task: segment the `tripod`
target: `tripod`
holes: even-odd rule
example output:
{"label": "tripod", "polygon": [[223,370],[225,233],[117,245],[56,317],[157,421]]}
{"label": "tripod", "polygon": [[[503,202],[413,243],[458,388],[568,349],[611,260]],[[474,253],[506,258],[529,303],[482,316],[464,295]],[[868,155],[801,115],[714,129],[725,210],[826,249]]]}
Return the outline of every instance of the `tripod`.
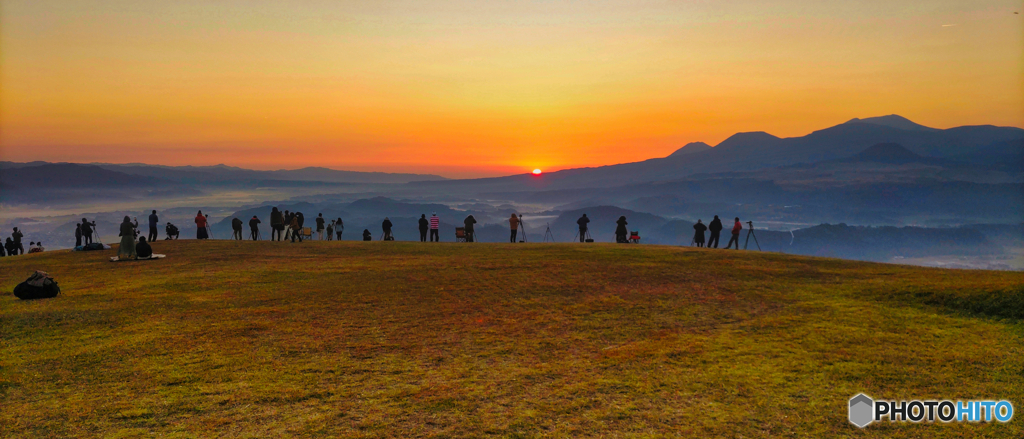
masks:
{"label": "tripod", "polygon": [[525,227],[525,224],[522,218],[522,216],[520,213],[519,218],[518,229],[522,236],[522,239],[518,242],[524,243],[528,242],[527,235]]}
{"label": "tripod", "polygon": [[752,221],[747,221],[748,227],[748,234],[744,246],[744,250],[746,250],[749,243],[750,237],[753,236],[756,244],[759,251],[761,251],[759,244],[753,229]]}
{"label": "tripod", "polygon": [[550,229],[549,223],[547,223],[547,225],[543,240],[543,242],[555,242],[555,240],[553,236],[553,234]]}
{"label": "tripod", "polygon": [[583,231],[584,235],[583,237],[580,237],[580,233],[579,231],[575,234],[573,238],[573,242],[575,242],[576,238],[579,237],[585,241],[580,241],[585,243],[588,239],[592,241],[593,240],[591,236],[588,228]]}

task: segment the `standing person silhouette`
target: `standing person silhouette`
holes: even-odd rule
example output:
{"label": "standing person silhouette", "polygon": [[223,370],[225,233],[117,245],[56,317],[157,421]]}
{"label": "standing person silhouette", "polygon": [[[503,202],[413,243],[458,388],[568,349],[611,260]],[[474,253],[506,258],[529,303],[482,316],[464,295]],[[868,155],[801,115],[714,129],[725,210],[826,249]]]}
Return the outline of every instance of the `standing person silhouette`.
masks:
{"label": "standing person silhouette", "polygon": [[707,242],[707,248],[718,248],[719,240],[720,233],[723,228],[722,222],[716,214],[713,219],[709,224],[708,228],[710,232],[710,236]]}
{"label": "standing person silhouette", "polygon": [[518,236],[519,220],[515,213],[512,213],[509,219],[510,229],[511,233],[510,234],[510,242],[515,243]]}
{"label": "standing person silhouette", "polygon": [[85,218],[82,219],[81,227],[84,240],[84,244],[88,245],[89,244],[93,243],[93,229],[96,224],[94,220],[94,222],[90,222]]}
{"label": "standing person silhouette", "polygon": [[255,214],[248,222],[250,229],[251,240],[256,241],[259,237],[259,225],[261,222]]}
{"label": "standing person silhouette", "polygon": [[420,234],[420,238],[421,242],[426,242],[429,228],[429,221],[426,219],[425,214],[421,214],[421,218],[418,221],[419,230]]}
{"label": "standing person silhouette", "polygon": [[284,240],[288,240],[292,234],[292,222],[294,214],[287,210],[285,210],[284,213]]}
{"label": "standing person silhouette", "polygon": [[730,248],[735,241],[737,251],[739,249],[738,244],[738,240],[740,233],[742,229],[742,225],[738,217],[736,217],[734,225],[731,232],[732,232],[731,238],[726,247],[726,250]]}
{"label": "standing person silhouette", "polygon": [[392,230],[393,224],[387,216],[382,223],[382,228],[383,234],[382,239],[385,241],[391,241],[395,239],[392,234]]}
{"label": "standing person silhouette", "polygon": [[236,217],[231,220],[233,235],[233,239],[238,240],[242,240],[242,230],[243,222]]}
{"label": "standing person silhouette", "polygon": [[316,230],[318,234],[318,240],[324,240],[325,220],[322,215],[320,212],[315,220],[316,224]]}
{"label": "standing person silhouette", "polygon": [[[209,238],[207,227],[207,218],[202,214],[201,210],[199,210],[194,220],[194,221],[197,226],[197,239],[203,240]],[[134,251],[134,244],[133,246],[133,253]]]}
{"label": "standing person silhouette", "polygon": [[284,223],[284,217],[281,211],[279,211],[277,207],[273,207],[270,215],[271,235],[271,241],[280,241],[283,239]]}
{"label": "standing person silhouette", "polygon": [[708,228],[701,221],[699,218],[697,222],[693,227],[695,231],[693,239],[694,242],[697,247],[704,247],[705,239],[704,231]]}
{"label": "standing person silhouette", "polygon": [[25,251],[22,243],[23,233],[16,227],[14,227],[12,235],[13,243],[13,247],[16,253],[11,253],[12,255],[17,254],[23,255]]}
{"label": "standing person silhouette", "polygon": [[338,242],[342,239],[342,235],[344,230],[344,224],[341,218],[340,217],[336,219],[335,224],[335,231]]}
{"label": "standing person silhouette", "polygon": [[152,211],[148,218],[149,228],[148,241],[153,242],[157,240],[158,236],[158,228],[157,230],[159,220],[156,209]]}
{"label": "standing person silhouette", "polygon": [[430,238],[430,242],[439,242],[439,226],[440,222],[439,218],[436,214],[436,212],[432,212],[432,216],[429,220]]}
{"label": "standing person silhouette", "polygon": [[464,221],[464,225],[465,229],[466,242],[475,242],[475,235],[474,226],[477,222],[473,215],[469,215]]}
{"label": "standing person silhouette", "polygon": [[120,244],[118,250],[118,260],[127,260],[136,259],[137,253],[136,254],[135,228],[129,216],[125,216],[119,227],[119,235],[121,238]]}
{"label": "standing person silhouette", "polygon": [[291,242],[294,243],[296,238],[298,238],[299,242],[303,242],[303,238],[301,228],[301,219],[297,212],[291,215],[290,225],[291,235]]}
{"label": "standing person silhouette", "polygon": [[627,243],[629,242],[627,237],[628,233],[627,227],[628,223],[625,216],[621,216],[616,222],[617,225],[615,233],[617,243]]}
{"label": "standing person silhouette", "polygon": [[588,230],[588,224],[590,220],[585,213],[577,220],[577,222],[579,229],[579,238],[581,243],[585,242],[586,235]]}
{"label": "standing person silhouette", "polygon": [[82,236],[81,225],[80,223],[76,223],[75,239],[76,241],[75,247],[79,247],[82,246]]}

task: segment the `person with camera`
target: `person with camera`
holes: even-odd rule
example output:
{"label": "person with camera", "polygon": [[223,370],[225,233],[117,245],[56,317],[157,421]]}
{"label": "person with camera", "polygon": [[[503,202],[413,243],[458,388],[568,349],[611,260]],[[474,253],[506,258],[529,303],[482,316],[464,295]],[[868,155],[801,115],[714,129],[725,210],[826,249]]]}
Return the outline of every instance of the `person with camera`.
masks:
{"label": "person with camera", "polygon": [[510,230],[510,242],[515,243],[517,239],[520,220],[515,213],[512,213],[509,218]]}
{"label": "person with camera", "polygon": [[617,223],[615,234],[617,243],[628,243],[629,241],[627,235],[628,235],[628,231],[627,227],[628,223],[625,216],[621,216],[616,222]]}
{"label": "person with camera", "polygon": [[166,235],[165,240],[178,240],[180,233],[177,227],[170,222],[167,222],[165,226],[165,231]]}
{"label": "person with camera", "polygon": [[586,237],[588,230],[588,224],[590,220],[585,213],[577,220],[577,222],[579,229],[579,238],[581,243],[585,242]]}
{"label": "person with camera", "polygon": [[209,239],[209,235],[207,227],[207,217],[199,210],[194,220],[197,227],[197,239],[202,240]]}
{"label": "person with camera", "polygon": [[85,246],[86,245],[93,243],[93,236],[94,228],[96,225],[96,221],[90,222],[85,218],[82,218],[81,227]]}
{"label": "person with camera", "polygon": [[256,241],[259,237],[259,225],[261,222],[255,214],[249,221],[250,232],[251,240]]}

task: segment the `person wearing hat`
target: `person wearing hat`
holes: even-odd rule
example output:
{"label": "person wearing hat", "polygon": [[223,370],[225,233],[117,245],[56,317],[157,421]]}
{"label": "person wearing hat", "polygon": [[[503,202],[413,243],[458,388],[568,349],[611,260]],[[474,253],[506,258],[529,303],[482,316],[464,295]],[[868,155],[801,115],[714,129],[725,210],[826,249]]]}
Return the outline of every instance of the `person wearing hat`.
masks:
{"label": "person wearing hat", "polygon": [[440,221],[436,214],[436,212],[432,212],[432,216],[429,220],[429,226],[430,242],[439,242],[439,225]]}

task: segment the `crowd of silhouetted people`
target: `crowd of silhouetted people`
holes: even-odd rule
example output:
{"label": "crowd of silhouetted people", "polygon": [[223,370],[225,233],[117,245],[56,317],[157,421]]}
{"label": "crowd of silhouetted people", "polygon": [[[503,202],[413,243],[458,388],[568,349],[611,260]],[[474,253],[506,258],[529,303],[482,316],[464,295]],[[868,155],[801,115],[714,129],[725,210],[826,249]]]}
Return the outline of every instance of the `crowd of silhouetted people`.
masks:
{"label": "crowd of silhouetted people", "polygon": [[[305,227],[305,217],[303,212],[283,210],[273,207],[270,213],[271,241],[301,242],[305,239],[312,239],[315,232],[316,239],[330,241],[343,239],[344,225],[342,218],[327,220],[321,212],[315,219],[315,228]],[[124,259],[146,258],[152,255],[151,243],[157,242],[159,219],[157,211],[153,210],[148,219],[148,235],[140,238],[139,221],[126,215],[119,227],[120,245],[117,257]],[[699,247],[718,248],[720,236],[725,226],[716,214],[707,225],[700,219],[693,225],[694,235],[690,245]],[[98,235],[95,222],[83,218],[80,223],[76,223],[75,236],[75,250],[90,250],[103,248],[101,243],[96,242]],[[423,213],[418,220],[419,237],[421,242],[439,242],[441,221],[436,212],[432,212],[429,218]],[[24,235],[16,226],[0,250],[0,256],[10,256],[23,254],[27,251],[22,243]],[[629,231],[626,217],[621,215],[615,223],[615,243],[639,242],[639,232]],[[463,227],[456,227],[456,237],[457,241],[472,242],[477,241],[475,229],[477,221],[472,214],[462,220]],[[510,228],[510,242],[524,242],[527,238],[522,216],[512,213],[507,221]],[[194,219],[196,226],[196,240],[210,239],[212,235],[209,215],[199,210]],[[590,218],[584,213],[577,221],[579,242],[593,242],[589,228]],[[395,241],[394,223],[386,216],[381,224],[380,241]],[[725,248],[739,249],[739,238],[743,225],[737,216],[731,230],[731,236]],[[248,220],[249,231],[248,239],[255,241],[264,239],[260,229],[261,220],[255,215]],[[245,222],[234,217],[231,222],[233,240],[244,240],[243,229]],[[165,240],[178,239],[180,234],[176,226],[168,221],[165,226]],[[28,253],[40,252],[45,250],[41,242],[32,241],[29,245]],[[362,241],[373,241],[373,235],[367,228],[362,231]]]}

